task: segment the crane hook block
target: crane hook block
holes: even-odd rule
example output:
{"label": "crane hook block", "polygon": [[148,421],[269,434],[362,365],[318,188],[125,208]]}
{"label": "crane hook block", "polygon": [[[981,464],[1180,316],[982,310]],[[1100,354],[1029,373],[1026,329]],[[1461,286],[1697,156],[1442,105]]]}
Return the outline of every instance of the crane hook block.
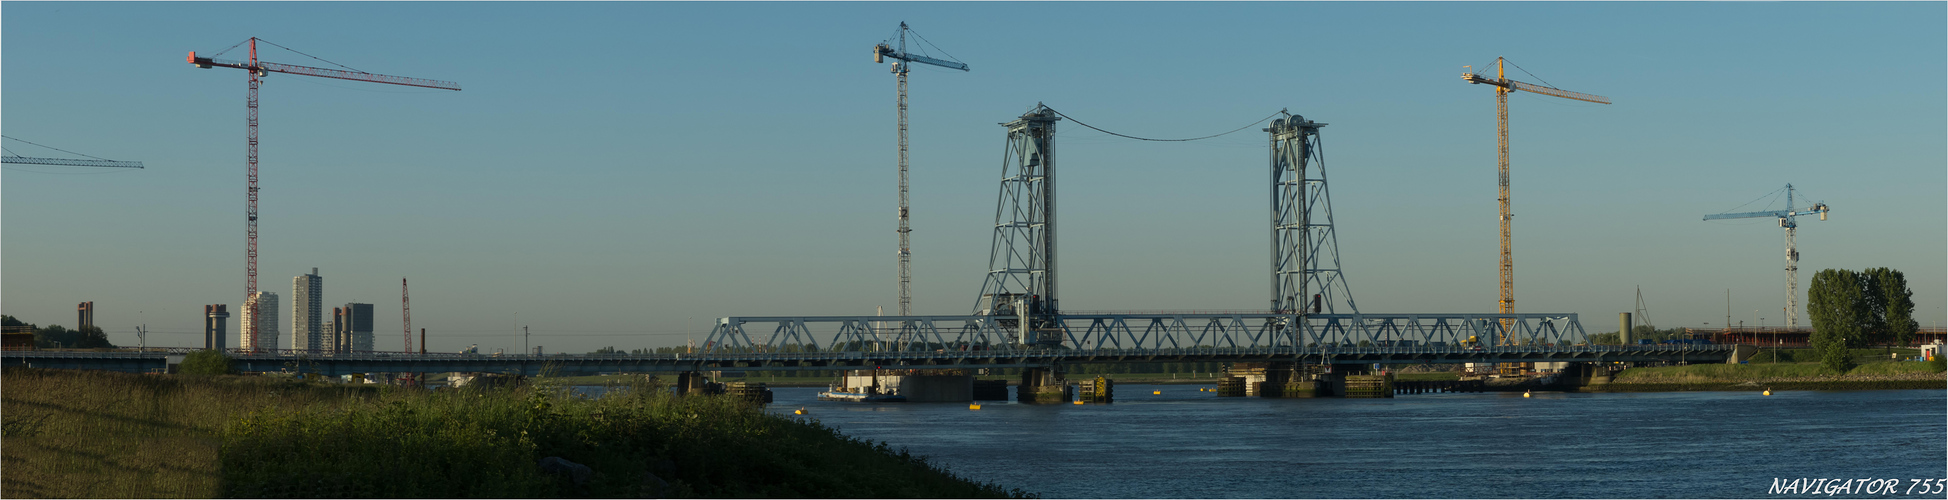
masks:
{"label": "crane hook block", "polygon": [[883,54],[881,45],[876,45],[874,48],[873,59],[876,64],[883,63]]}

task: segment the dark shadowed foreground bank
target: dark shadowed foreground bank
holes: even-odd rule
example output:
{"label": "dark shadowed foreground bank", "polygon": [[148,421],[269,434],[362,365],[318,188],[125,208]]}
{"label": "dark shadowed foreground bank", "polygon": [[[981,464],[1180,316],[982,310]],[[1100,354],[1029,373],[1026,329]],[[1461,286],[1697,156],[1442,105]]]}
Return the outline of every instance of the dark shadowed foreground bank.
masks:
{"label": "dark shadowed foreground bank", "polygon": [[774,497],[1003,497],[1025,493],[960,479],[926,459],[842,435],[814,421],[768,413],[722,397],[677,397],[648,386],[618,388],[595,400],[544,387],[440,392],[309,384],[240,377],[194,378],[8,368],[4,373],[4,496],[9,497]]}

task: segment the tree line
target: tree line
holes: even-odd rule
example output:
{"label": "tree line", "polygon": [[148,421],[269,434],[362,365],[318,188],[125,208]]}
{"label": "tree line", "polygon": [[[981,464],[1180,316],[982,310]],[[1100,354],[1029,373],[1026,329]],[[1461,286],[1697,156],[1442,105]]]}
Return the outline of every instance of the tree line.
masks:
{"label": "tree line", "polygon": [[45,327],[23,322],[9,315],[0,315],[0,326],[11,327],[20,327],[33,331],[36,348],[110,348],[117,347],[109,342],[101,327],[89,326],[71,330],[56,324],[51,324]]}
{"label": "tree line", "polygon": [[[1634,343],[1641,339],[1647,339],[1655,343],[1671,340],[1680,340],[1690,338],[1683,328],[1657,329],[1648,325],[1637,325],[1631,329],[1630,340]],[[1595,345],[1613,345],[1622,343],[1617,332],[1588,334],[1588,343]]]}
{"label": "tree line", "polygon": [[1852,369],[1851,355],[1848,349],[1878,344],[1908,345],[1912,343],[1919,324],[1913,319],[1914,305],[1903,272],[1882,267],[1857,272],[1843,269],[1825,269],[1815,274],[1808,290],[1808,312],[1814,329],[1810,342],[1826,367],[1842,372]]}

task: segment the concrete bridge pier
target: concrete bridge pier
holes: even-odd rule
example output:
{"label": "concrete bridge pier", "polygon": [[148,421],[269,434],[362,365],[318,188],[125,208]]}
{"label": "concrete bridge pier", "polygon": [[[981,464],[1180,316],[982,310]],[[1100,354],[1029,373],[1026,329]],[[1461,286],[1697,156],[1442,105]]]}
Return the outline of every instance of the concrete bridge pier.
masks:
{"label": "concrete bridge pier", "polygon": [[1284,383],[1278,395],[1269,397],[1298,398],[1313,398],[1331,395],[1323,387],[1322,374],[1316,373],[1313,366],[1293,363],[1289,377]]}
{"label": "concrete bridge pier", "polygon": [[1073,398],[1072,389],[1064,380],[1059,366],[1053,366],[1023,369],[1022,381],[1017,387],[1017,401],[1024,403],[1066,403]]}
{"label": "concrete bridge pier", "polygon": [[711,382],[699,371],[684,371],[678,373],[675,391],[677,395],[698,394],[716,394],[722,392],[722,385]]}
{"label": "concrete bridge pier", "polygon": [[1312,371],[1310,366],[1294,362],[1271,362],[1259,364],[1242,364],[1236,365],[1226,372],[1244,380],[1246,395],[1269,398],[1311,398],[1320,396],[1320,379]]}

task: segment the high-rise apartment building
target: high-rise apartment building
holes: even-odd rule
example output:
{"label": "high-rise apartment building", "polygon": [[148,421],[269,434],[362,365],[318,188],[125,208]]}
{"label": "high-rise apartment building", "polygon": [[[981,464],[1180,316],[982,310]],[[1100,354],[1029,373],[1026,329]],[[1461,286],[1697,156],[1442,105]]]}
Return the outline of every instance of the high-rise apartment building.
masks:
{"label": "high-rise apartment building", "polygon": [[345,343],[349,351],[360,352],[374,351],[373,312],[373,305],[365,303],[348,303],[343,306],[343,318],[340,323],[340,328],[344,333],[346,337]]}
{"label": "high-rise apartment building", "polygon": [[92,301],[84,302],[78,304],[77,311],[78,316],[76,330],[85,330],[94,325],[94,307]]}
{"label": "high-rise apartment building", "polygon": [[374,346],[372,311],[372,304],[348,303],[340,307],[334,307],[332,311],[332,320],[326,324],[327,334],[323,342],[331,352],[344,353],[366,351],[372,351]]}
{"label": "high-rise apartment building", "polygon": [[292,349],[319,351],[331,347],[325,342],[323,324],[325,311],[322,304],[322,295],[323,280],[315,266],[310,274],[295,277],[293,283]]}
{"label": "high-rise apartment building", "polygon": [[249,325],[255,325],[257,332],[255,336],[242,336],[239,344],[243,349],[259,351],[279,350],[279,327],[278,314],[279,300],[275,293],[260,291],[247,299],[242,318],[240,333],[250,331]]}
{"label": "high-rise apartment building", "polygon": [[226,348],[227,338],[227,319],[231,316],[227,311],[227,305],[223,304],[205,305],[205,332],[204,349],[210,349],[221,350]]}
{"label": "high-rise apartment building", "polygon": [[326,352],[338,353],[347,351],[342,345],[344,335],[340,332],[341,319],[343,315],[342,308],[334,307],[332,311],[332,319],[324,322],[322,328],[323,334],[321,344]]}

